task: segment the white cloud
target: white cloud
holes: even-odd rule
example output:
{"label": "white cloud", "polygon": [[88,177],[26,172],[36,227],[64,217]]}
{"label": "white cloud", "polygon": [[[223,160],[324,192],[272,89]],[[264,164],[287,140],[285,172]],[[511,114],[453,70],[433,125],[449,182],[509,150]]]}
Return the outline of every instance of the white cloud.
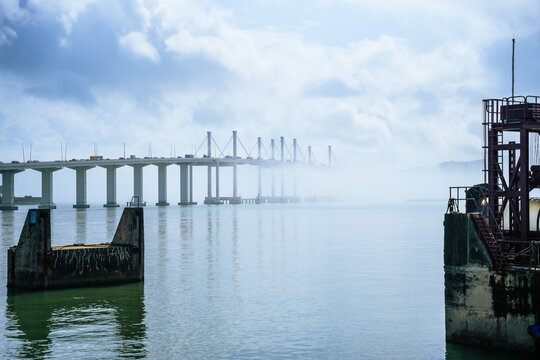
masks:
{"label": "white cloud", "polygon": [[[409,45],[410,40],[384,35],[374,39],[360,39],[344,48],[304,42],[297,34],[273,31],[240,29],[228,20],[231,16],[200,7],[191,21],[185,20],[184,15],[162,4],[162,27],[171,35],[165,39],[167,50],[185,56],[196,54],[219,63],[232,72],[240,79],[239,87],[213,100],[213,107],[223,107],[229,103],[238,118],[253,117],[259,119],[250,131],[261,131],[261,123],[270,132],[293,133],[309,129],[309,135],[321,141],[344,141],[343,146],[365,148],[364,141],[381,154],[388,154],[405,166],[418,161],[438,162],[449,156],[468,157],[469,147],[462,146],[464,141],[474,143],[480,140],[474,136],[464,136],[448,141],[448,133],[457,123],[451,120],[457,111],[464,117],[462,128],[470,121],[476,121],[477,110],[471,110],[467,100],[461,93],[487,91],[488,77],[480,59],[482,49],[472,47],[465,40],[455,38],[425,52],[414,51]],[[306,88],[329,79],[336,79],[357,92],[355,96],[324,98],[305,97]],[[433,101],[443,103],[450,97],[456,109],[443,106],[434,114],[425,114],[415,93],[419,91],[433,94]],[[420,141],[411,142],[411,136],[416,136]],[[345,123],[339,117],[351,119]],[[430,151],[433,146],[439,147]]]}
{"label": "white cloud", "polygon": [[9,42],[13,39],[17,37],[17,33],[11,28],[8,26],[4,26],[0,28],[0,46],[5,44],[9,44]]}
{"label": "white cloud", "polygon": [[71,34],[72,27],[81,13],[85,11],[88,5],[96,1],[97,0],[72,0],[68,1],[60,0],[29,0],[28,7],[34,9],[43,14],[54,17],[62,23],[67,34]]}
{"label": "white cloud", "polygon": [[[207,130],[225,133],[237,128],[244,139],[285,135],[296,136],[303,145],[334,143],[338,155],[348,152],[368,163],[391,163],[403,167],[426,163],[433,164],[450,159],[469,160],[481,157],[480,134],[470,133],[470,127],[480,122],[480,96],[492,96],[491,90],[497,87],[497,78],[487,64],[486,53],[498,42],[509,39],[513,32],[525,36],[540,29],[529,19],[539,6],[531,0],[523,0],[510,8],[501,1],[440,1],[384,2],[341,0],[350,12],[366,12],[375,17],[390,17],[397,27],[370,37],[358,31],[357,38],[344,45],[330,45],[321,41],[309,41],[294,27],[271,26],[243,28],[237,21],[235,10],[211,1],[141,1],[132,4],[136,19],[132,21],[115,21],[125,13],[107,14],[113,28],[120,33],[119,44],[126,50],[164,66],[166,62],[160,59],[204,59],[225,69],[231,75],[224,87],[208,86],[203,89],[189,84],[176,87],[157,87],[162,93],[152,94],[152,105],[145,108],[134,98],[110,89],[93,89],[98,102],[93,109],[70,108],[71,118],[91,123],[97,109],[101,117],[114,119],[116,126],[112,129],[104,123],[103,130],[129,129],[131,139],[139,137],[146,144],[148,137],[172,139],[178,134],[190,133],[188,138],[197,138]],[[46,9],[50,15],[59,18],[68,33],[88,2],[48,2],[34,0],[32,6]],[[419,38],[397,31],[417,23],[433,38],[432,44],[419,44]],[[326,94],[320,84],[337,84],[348,91],[342,96]],[[303,13],[296,21],[300,27],[320,28],[320,19],[306,21]],[[60,124],[65,116],[40,102],[43,113],[55,114]],[[334,2],[321,1],[305,2],[314,6],[334,6]],[[202,108],[211,114],[205,123],[198,118]],[[287,2],[276,2],[274,6],[287,8]],[[518,7],[532,9],[529,13],[520,12]],[[18,107],[9,115],[16,117]],[[160,55],[161,44],[167,49]],[[178,70],[173,66],[166,71]],[[461,134],[452,138],[451,133]]]}
{"label": "white cloud", "polygon": [[0,46],[8,44],[17,37],[16,31],[10,26],[3,24],[7,21],[15,22],[25,18],[27,14],[24,10],[20,8],[18,4],[18,0],[4,0],[0,2]]}
{"label": "white cloud", "polygon": [[151,44],[149,42],[144,34],[139,32],[131,32],[126,35],[119,38],[119,42],[121,46],[135,54],[139,56],[147,58],[155,62],[159,62],[160,58],[159,54],[156,48]]}

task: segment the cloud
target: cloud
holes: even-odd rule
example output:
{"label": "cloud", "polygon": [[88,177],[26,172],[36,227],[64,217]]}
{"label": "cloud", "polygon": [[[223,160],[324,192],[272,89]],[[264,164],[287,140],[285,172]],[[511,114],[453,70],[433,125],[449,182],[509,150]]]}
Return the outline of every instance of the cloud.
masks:
{"label": "cloud", "polygon": [[29,0],[27,5],[29,9],[33,9],[34,11],[42,16],[53,17],[61,22],[67,34],[71,33],[73,24],[77,21],[78,16],[86,10],[87,6],[96,0],[73,0],[69,1],[57,0]]}
{"label": "cloud", "polygon": [[131,32],[126,35],[119,38],[119,42],[121,46],[132,52],[137,55],[142,57],[147,58],[155,62],[159,62],[160,58],[159,54],[156,48],[149,43],[145,35],[139,32]]}
{"label": "cloud", "polygon": [[[185,143],[187,153],[207,129],[226,140],[235,128],[246,144],[258,137],[296,136],[303,146],[314,145],[314,151],[333,143],[337,154],[352,154],[349,158],[359,166],[387,166],[410,167],[419,164],[436,164],[446,160],[472,160],[481,157],[480,134],[475,132],[480,121],[479,107],[481,98],[502,94],[501,70],[489,64],[494,46],[518,32],[525,38],[539,33],[539,29],[530,12],[517,11],[519,7],[539,9],[533,1],[525,0],[510,9],[502,1],[473,3],[461,1],[422,2],[315,1],[292,4],[285,2],[254,2],[243,9],[212,1],[135,1],[58,2],[29,1],[25,10],[11,2],[2,24],[13,30],[0,53],[1,90],[6,96],[0,102],[0,119],[23,119],[47,124],[52,140],[55,127],[60,137],[100,143],[103,150],[116,151],[123,139],[144,150],[151,143]],[[20,140],[34,136],[23,127],[10,125],[8,130]],[[262,25],[249,21],[250,17],[264,20]],[[274,17],[265,17],[266,9],[271,9]],[[72,152],[87,153],[73,145]],[[84,128],[84,138],[75,133]]]}
{"label": "cloud", "polygon": [[17,37],[17,33],[11,28],[8,26],[3,26],[0,30],[0,46],[4,45],[5,44],[9,44],[11,40]]}
{"label": "cloud", "polygon": [[39,85],[26,88],[25,92],[29,94],[51,100],[68,99],[74,100],[78,103],[86,106],[95,104],[95,99],[91,92],[90,92],[86,83],[86,79],[78,75],[68,71],[58,71],[53,74],[50,80]]}

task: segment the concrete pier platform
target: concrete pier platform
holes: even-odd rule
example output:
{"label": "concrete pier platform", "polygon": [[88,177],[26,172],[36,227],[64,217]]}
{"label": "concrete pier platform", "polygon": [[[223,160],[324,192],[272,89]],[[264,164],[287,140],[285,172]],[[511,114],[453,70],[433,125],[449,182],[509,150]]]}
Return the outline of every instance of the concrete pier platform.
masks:
{"label": "concrete pier platform", "polygon": [[114,207],[118,207],[121,205],[114,203],[112,204],[104,204],[103,207],[107,208],[111,207],[110,208]]}
{"label": "concrete pier platform", "polygon": [[18,210],[18,206],[14,205],[0,205],[0,210]]}
{"label": "concrete pier platform", "polygon": [[514,266],[498,270],[494,269],[493,260],[484,242],[480,239],[473,223],[466,213],[447,213],[444,222],[444,262],[446,338],[448,342],[484,348],[490,350],[505,351],[519,354],[521,358],[538,356],[537,345],[534,338],[528,332],[530,326],[539,325],[540,313],[540,269]]}
{"label": "concrete pier platform", "polygon": [[55,209],[57,208],[56,204],[40,204],[38,207],[38,209]]}
{"label": "concrete pier platform", "polygon": [[144,279],[144,228],[143,209],[139,207],[125,208],[113,239],[111,243],[89,245],[51,246],[51,240],[50,209],[29,209],[18,244],[8,249],[7,287],[30,290],[40,290],[58,288],[91,286],[141,281]]}
{"label": "concrete pier platform", "polygon": [[225,203],[219,198],[213,197],[205,197],[204,204],[209,205],[221,205]]}
{"label": "concrete pier platform", "polygon": [[191,201],[184,202],[180,201],[182,202],[178,202],[178,205],[182,206],[197,205],[197,202],[191,202],[193,201],[189,202]]}
{"label": "concrete pier platform", "polygon": [[73,208],[78,209],[83,209],[88,208],[91,206],[88,204],[75,204],[74,203]]}

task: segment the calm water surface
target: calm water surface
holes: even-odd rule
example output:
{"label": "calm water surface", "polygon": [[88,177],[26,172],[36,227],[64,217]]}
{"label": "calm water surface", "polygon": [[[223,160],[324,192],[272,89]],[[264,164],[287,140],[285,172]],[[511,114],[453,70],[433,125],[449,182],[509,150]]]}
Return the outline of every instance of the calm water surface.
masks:
{"label": "calm water surface", "polygon": [[[501,359],[505,357],[444,343],[443,238],[442,220],[446,204],[442,202],[377,206],[327,205],[316,204],[170,207],[145,209],[145,282],[141,284],[8,295],[6,288],[6,249],[17,243],[28,207],[15,212],[0,212],[1,247],[0,252],[0,356],[7,358],[123,358],[332,359]],[[123,210],[97,208],[74,210],[67,207],[52,211],[52,245],[107,242],[111,240]]]}

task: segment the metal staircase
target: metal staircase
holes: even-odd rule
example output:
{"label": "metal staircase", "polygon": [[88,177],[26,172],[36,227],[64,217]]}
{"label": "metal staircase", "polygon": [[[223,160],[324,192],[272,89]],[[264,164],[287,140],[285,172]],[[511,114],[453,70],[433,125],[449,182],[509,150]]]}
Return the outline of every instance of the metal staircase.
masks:
{"label": "metal staircase", "polygon": [[[484,216],[480,213],[470,213],[470,217],[475,225],[480,235],[481,240],[485,243],[492,258],[494,265],[493,263],[495,269],[499,269],[503,268],[506,264],[506,259],[504,255],[501,247],[496,237],[491,230]],[[499,235],[502,236],[502,233]]]}
{"label": "metal staircase", "polygon": [[[484,102],[485,108],[483,124],[483,132],[484,172],[484,183],[490,183],[490,179],[494,184],[493,189],[503,189],[503,176],[502,169],[504,169],[504,160],[503,151],[499,150],[504,143],[503,134],[503,124],[501,121],[501,113],[500,111],[501,101],[496,100]],[[500,203],[501,196],[497,194],[496,201],[493,201],[492,209],[496,222],[499,227],[503,227],[503,212]],[[490,155],[490,151],[494,152],[491,163],[488,159]]]}

